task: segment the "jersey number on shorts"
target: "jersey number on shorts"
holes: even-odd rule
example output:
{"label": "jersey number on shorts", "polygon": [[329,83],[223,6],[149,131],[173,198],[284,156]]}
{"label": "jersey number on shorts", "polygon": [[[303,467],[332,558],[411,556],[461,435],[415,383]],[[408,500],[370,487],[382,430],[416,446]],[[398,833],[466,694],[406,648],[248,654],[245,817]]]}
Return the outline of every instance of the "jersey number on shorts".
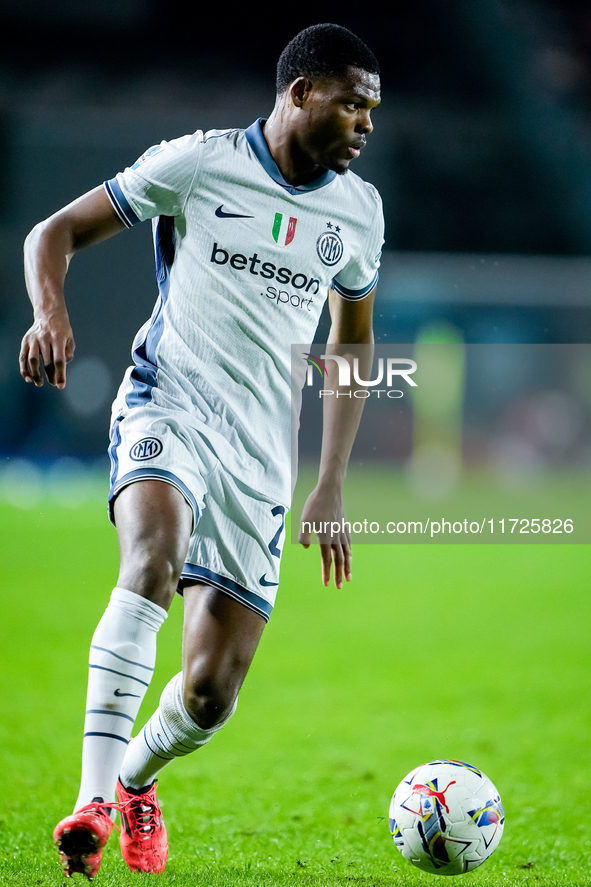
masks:
{"label": "jersey number on shorts", "polygon": [[285,524],[285,507],[278,505],[273,508],[271,512],[273,516],[281,515],[281,525],[270,542],[268,546],[270,553],[277,558],[281,558],[281,552],[277,545]]}

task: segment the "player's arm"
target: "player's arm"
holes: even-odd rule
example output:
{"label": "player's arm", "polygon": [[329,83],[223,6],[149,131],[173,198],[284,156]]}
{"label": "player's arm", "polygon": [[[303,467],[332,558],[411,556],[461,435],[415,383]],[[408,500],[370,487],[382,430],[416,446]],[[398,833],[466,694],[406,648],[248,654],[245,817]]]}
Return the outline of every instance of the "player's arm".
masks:
{"label": "player's arm", "polygon": [[106,239],[124,229],[103,187],[99,186],[76,200],[33,228],[24,244],[25,279],[34,314],[34,322],[22,340],[20,355],[20,372],[25,380],[39,386],[43,384],[41,365],[43,364],[48,381],[57,388],[64,388],[66,380],[66,364],[72,359],[75,347],[64,296],[64,282],[70,259],[78,250]]}
{"label": "player's arm", "polygon": [[[309,523],[331,521],[342,523],[344,518],[343,487],[350,455],[359,424],[364,404],[364,398],[332,396],[323,399],[323,431],[318,484],[306,501],[302,514],[298,539],[307,548],[310,543],[310,533],[301,531],[304,521]],[[365,379],[371,365],[373,338],[373,305],[375,289],[364,299],[357,301],[347,301],[331,289],[329,293],[329,306],[331,317],[331,327],[326,354],[335,353],[346,356],[341,345],[362,346],[355,355],[359,357],[360,377]],[[334,559],[334,580],[337,587],[342,588],[343,575],[348,582],[351,578],[351,547],[349,533],[341,531],[337,534],[319,535],[322,566],[322,582],[329,585],[331,565]],[[327,362],[328,379],[324,382],[327,389],[338,392],[338,367],[336,361],[331,360]]]}

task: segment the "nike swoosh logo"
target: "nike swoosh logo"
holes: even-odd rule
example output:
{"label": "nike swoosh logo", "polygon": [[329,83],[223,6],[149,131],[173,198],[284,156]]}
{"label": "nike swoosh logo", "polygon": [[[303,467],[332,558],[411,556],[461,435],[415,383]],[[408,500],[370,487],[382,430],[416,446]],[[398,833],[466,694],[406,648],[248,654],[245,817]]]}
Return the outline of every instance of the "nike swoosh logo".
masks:
{"label": "nike swoosh logo", "polygon": [[270,582],[265,579],[266,574],[263,574],[259,581],[259,584],[265,587],[278,586],[279,582]]}
{"label": "nike swoosh logo", "polygon": [[223,203],[215,211],[215,215],[220,218],[254,218],[254,216],[241,214],[227,213],[223,211]]}
{"label": "nike swoosh logo", "polygon": [[122,693],[118,688],[114,691],[114,695],[118,697],[131,697],[140,698],[140,696],[136,694],[126,693]]}

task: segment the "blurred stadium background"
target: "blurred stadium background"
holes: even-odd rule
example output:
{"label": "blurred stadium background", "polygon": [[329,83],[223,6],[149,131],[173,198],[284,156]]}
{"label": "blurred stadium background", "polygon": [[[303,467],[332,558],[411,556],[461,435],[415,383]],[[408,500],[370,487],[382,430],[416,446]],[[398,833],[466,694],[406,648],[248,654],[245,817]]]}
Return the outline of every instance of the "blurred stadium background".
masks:
{"label": "blurred stadium background", "polygon": [[[128,360],[132,336],[150,314],[156,293],[149,226],[141,226],[76,259],[68,275],[67,296],[78,348],[65,392],[28,387],[18,376],[17,347],[32,318],[22,275],[22,242],[33,224],[129,164],[151,144],[201,128],[246,126],[273,106],[275,64],[282,47],[301,28],[327,17],[353,29],[373,47],[383,69],[383,104],[375,113],[375,133],[354,171],[375,184],[383,195],[386,215],[386,243],[376,315],[377,342],[414,342],[438,327],[464,343],[589,343],[591,338],[591,8],[582,0],[429,0],[386,7],[373,16],[346,2],[332,11],[288,12],[270,4],[199,8],[180,0],[33,0],[0,0],[3,49],[0,65],[0,331],[0,495],[14,504],[31,505],[44,495],[76,502],[95,493],[97,469],[105,480],[109,406]],[[556,460],[590,468],[591,364],[583,358],[566,391],[554,379],[537,386],[535,367],[523,371],[531,377],[531,405],[491,402],[500,429],[509,427],[519,454]],[[466,397],[480,398],[478,386],[467,386]],[[317,338],[321,342],[328,326],[323,322]]]}

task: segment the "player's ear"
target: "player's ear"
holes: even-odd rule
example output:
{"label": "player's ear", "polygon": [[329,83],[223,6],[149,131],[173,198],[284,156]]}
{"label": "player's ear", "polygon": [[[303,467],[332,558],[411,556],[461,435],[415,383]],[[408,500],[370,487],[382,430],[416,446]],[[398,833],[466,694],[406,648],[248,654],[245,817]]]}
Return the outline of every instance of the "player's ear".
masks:
{"label": "player's ear", "polygon": [[290,86],[289,89],[291,100],[296,107],[301,108],[311,90],[312,86],[312,82],[303,76],[299,76]]}

